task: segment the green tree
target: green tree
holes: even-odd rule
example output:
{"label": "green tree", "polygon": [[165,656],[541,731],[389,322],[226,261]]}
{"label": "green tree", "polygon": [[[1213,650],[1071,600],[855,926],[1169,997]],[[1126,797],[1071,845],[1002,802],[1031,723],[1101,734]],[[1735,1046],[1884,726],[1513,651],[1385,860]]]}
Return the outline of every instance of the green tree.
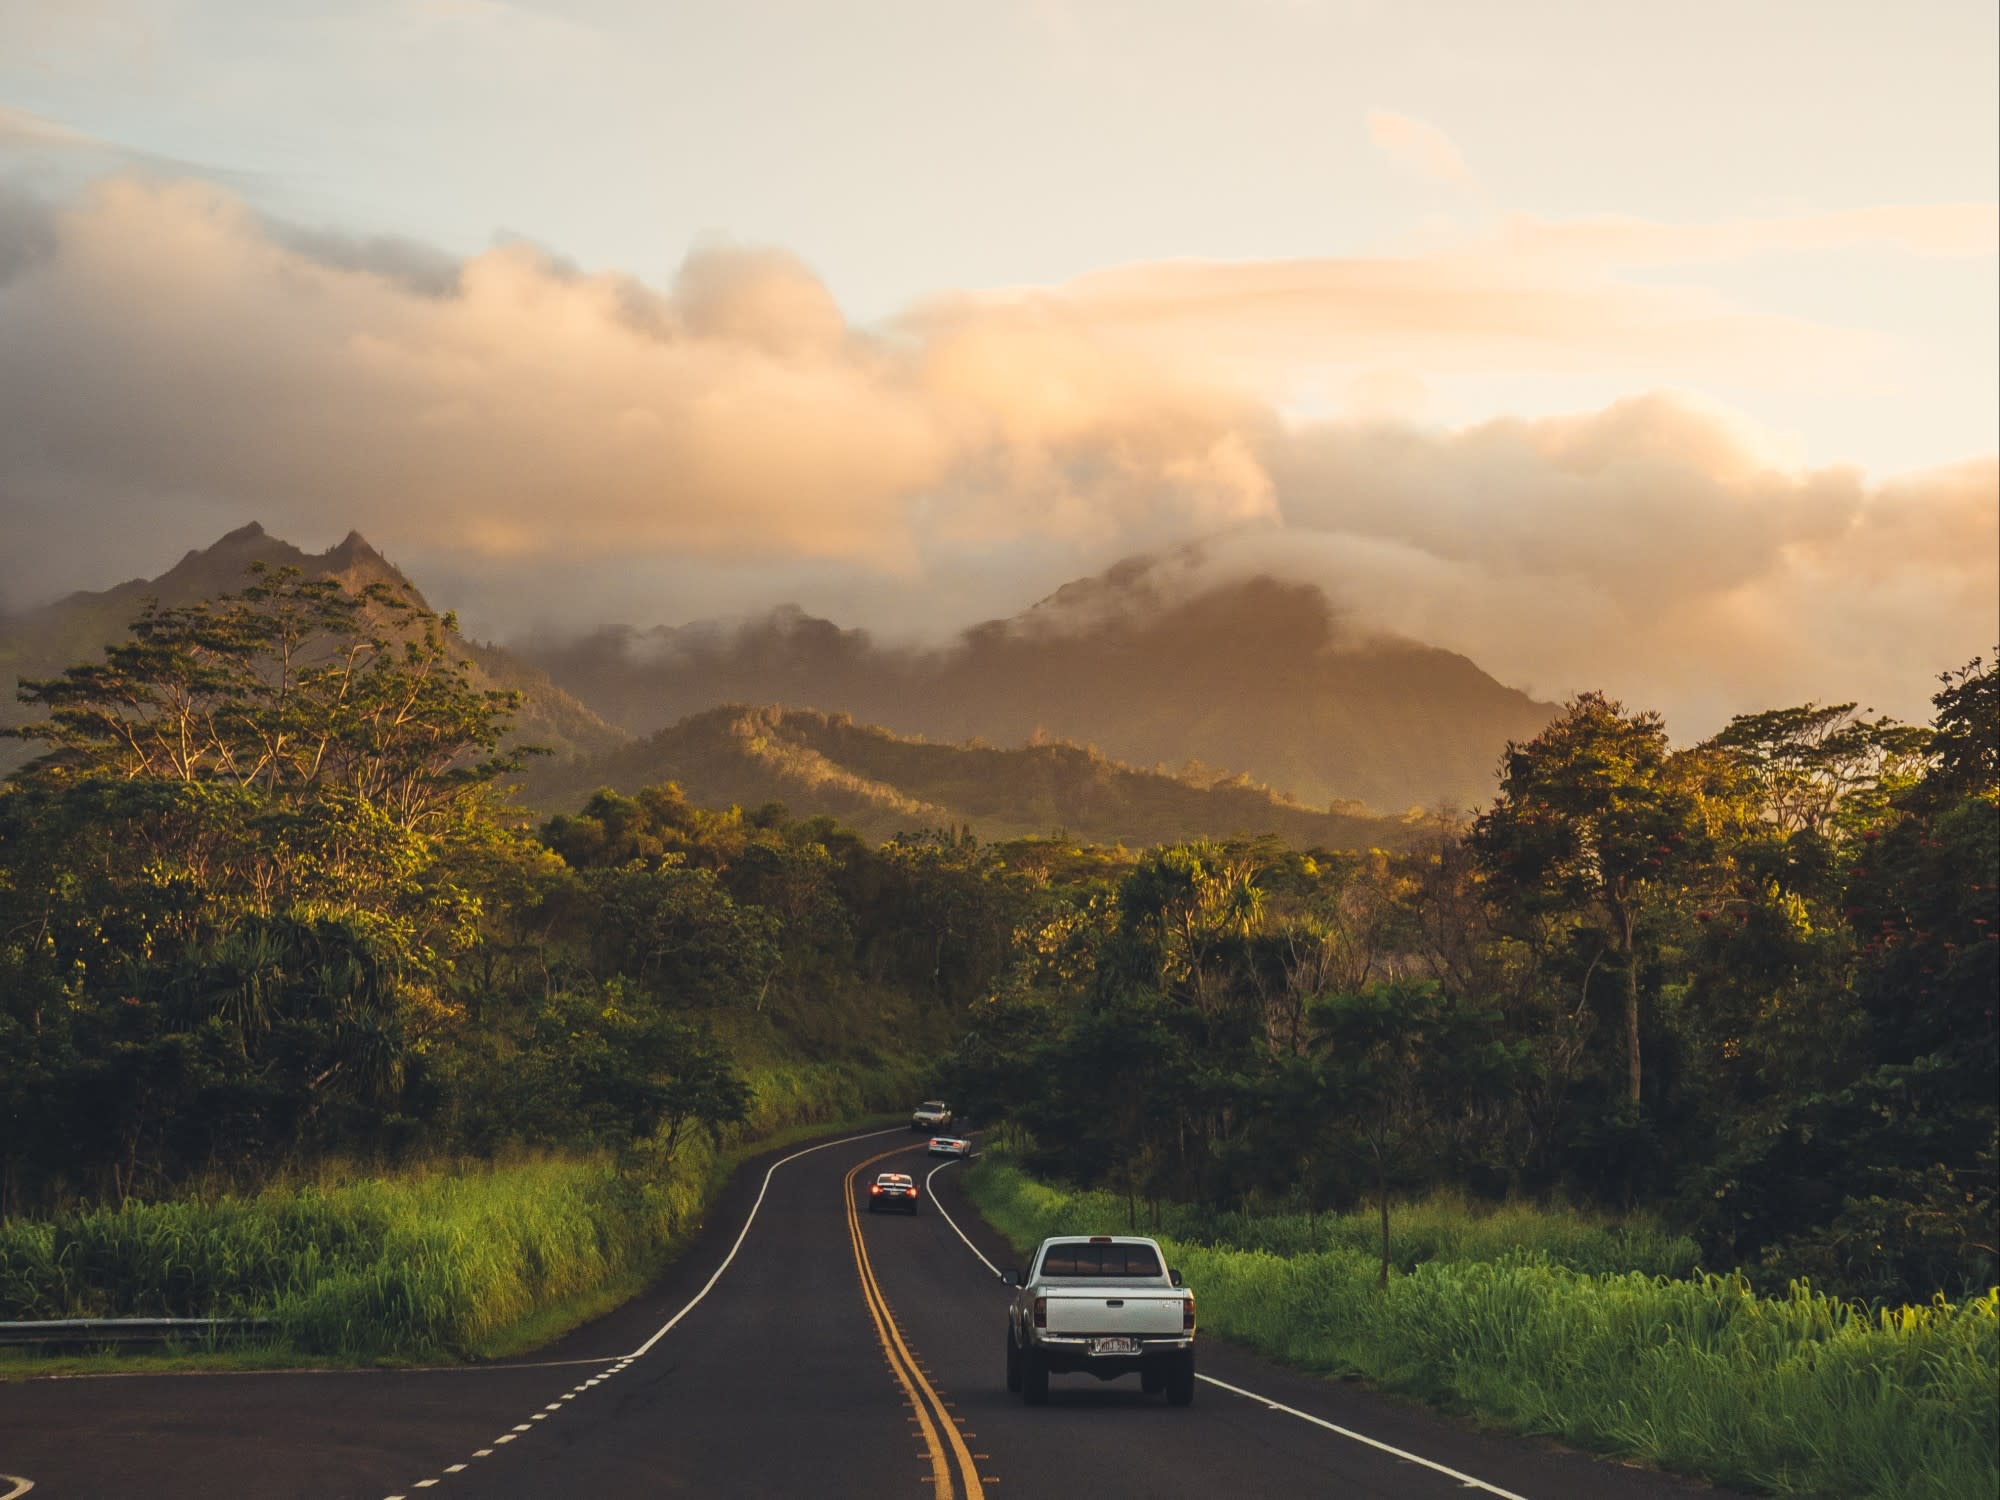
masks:
{"label": "green tree", "polygon": [[365,803],[408,829],[445,817],[464,788],[519,767],[496,750],[520,695],[474,687],[469,663],[455,652],[456,618],[432,615],[378,583],[354,595],[332,578],[305,579],[295,567],[269,571],[258,563],[243,591],[173,609],[150,604],[131,626],[131,639],[105,648],[101,662],[74,665],[56,678],[23,681],[18,695],[47,717],[7,733],[49,746],[33,771],[45,778],[81,776],[211,783],[260,788],[275,794],[343,796]]}
{"label": "green tree", "polygon": [[717,1127],[746,1119],[752,1093],[726,1051],[706,1028],[671,1014],[660,1002],[615,980],[596,993],[559,992],[542,1005],[496,1080],[506,1102],[502,1115],[505,1137],[540,1144],[597,1143],[625,1149],[647,1146],[671,1160],[693,1126]]}
{"label": "green tree", "polygon": [[144,611],[127,643],[20,692],[45,717],[17,732],[47,749],[0,790],[0,962],[21,984],[5,1001],[11,1032],[76,1146],[59,1170],[128,1193],[202,1165],[362,1138],[395,1115],[407,1073],[457,1025],[448,989],[452,960],[478,938],[479,901],[458,879],[457,850],[494,826],[483,788],[513,762],[496,751],[515,698],[478,689],[454,647],[453,625],[377,588],[351,596],[336,581],[257,571],[241,592],[192,606]]}
{"label": "green tree", "polygon": [[1118,951],[1131,977],[1184,999],[1205,1014],[1214,1012],[1228,1001],[1227,955],[1237,949],[1258,923],[1264,902],[1247,861],[1233,858],[1216,844],[1201,843],[1163,847],[1144,856],[1118,888]]}
{"label": "green tree", "polygon": [[585,871],[575,894],[585,904],[577,919],[587,932],[595,971],[602,979],[618,974],[679,1006],[747,1003],[759,996],[774,974],[779,960],[777,919],[759,907],[738,905],[713,872],[668,865],[652,871],[635,865],[626,869]]}
{"label": "green tree", "polygon": [[906,955],[902,972],[937,995],[974,993],[1003,966],[1012,913],[1002,886],[1003,870],[991,851],[983,849],[968,828],[899,835],[883,846],[879,854],[887,883],[884,893],[895,916],[897,947]]}
{"label": "green tree", "polygon": [[1520,1057],[1500,1039],[1498,1013],[1480,1008],[1427,981],[1397,981],[1324,997],[1312,1007],[1312,1055],[1317,1063],[1327,1126],[1360,1142],[1372,1166],[1381,1230],[1380,1285],[1386,1288],[1391,1260],[1390,1193],[1422,1165],[1448,1158],[1447,1137],[1478,1126],[1489,1100],[1507,1089]]}
{"label": "green tree", "polygon": [[1477,820],[1470,840],[1488,888],[1511,916],[1529,919],[1553,915],[1572,925],[1589,925],[1603,934],[1608,954],[1624,975],[1625,1095],[1635,1111],[1642,1095],[1641,975],[1647,919],[1679,890],[1679,872],[1697,853],[1696,801],[1671,756],[1661,718],[1650,711],[1632,714],[1601,694],[1588,693],[1571,700],[1541,734],[1524,745],[1510,743],[1503,760],[1501,797]]}
{"label": "green tree", "polygon": [[1775,1276],[1808,1274],[1866,1295],[1899,1298],[1988,1286],[2000,1265],[2000,1104],[2000,760],[1992,750],[2000,729],[1994,668],[1977,661],[1944,678],[1923,775],[1889,796],[1886,814],[1838,846],[1841,919],[1852,957],[1829,982],[1850,1019],[1851,1042],[1835,1068],[1780,1093],[1749,1127],[1729,1133],[1706,1195],[1711,1236],[1731,1254],[1764,1261]]}

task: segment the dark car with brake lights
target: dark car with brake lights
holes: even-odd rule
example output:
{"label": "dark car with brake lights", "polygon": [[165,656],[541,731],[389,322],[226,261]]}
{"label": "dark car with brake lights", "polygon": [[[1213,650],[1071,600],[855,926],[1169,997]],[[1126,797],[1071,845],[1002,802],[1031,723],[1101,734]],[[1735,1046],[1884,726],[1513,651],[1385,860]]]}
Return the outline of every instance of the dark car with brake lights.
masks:
{"label": "dark car with brake lights", "polygon": [[918,1210],[920,1195],[914,1180],[909,1174],[883,1171],[869,1187],[868,1208],[871,1213],[894,1209],[914,1215]]}

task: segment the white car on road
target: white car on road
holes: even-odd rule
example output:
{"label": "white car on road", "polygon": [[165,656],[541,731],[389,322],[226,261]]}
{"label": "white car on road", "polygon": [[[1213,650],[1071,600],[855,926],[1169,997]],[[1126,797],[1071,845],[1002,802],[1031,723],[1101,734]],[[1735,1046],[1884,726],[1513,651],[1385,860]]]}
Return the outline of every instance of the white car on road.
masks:
{"label": "white car on road", "polygon": [[933,1132],[948,1129],[953,1121],[953,1114],[947,1103],[938,1099],[922,1102],[914,1111],[911,1118],[911,1131],[928,1131]]}

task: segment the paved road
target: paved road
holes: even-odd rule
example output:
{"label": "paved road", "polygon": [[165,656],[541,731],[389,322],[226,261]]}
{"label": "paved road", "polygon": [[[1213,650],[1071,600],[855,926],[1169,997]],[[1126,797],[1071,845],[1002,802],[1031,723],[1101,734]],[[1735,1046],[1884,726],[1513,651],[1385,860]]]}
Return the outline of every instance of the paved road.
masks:
{"label": "paved road", "polygon": [[1466,1428],[1402,1403],[1290,1372],[1211,1338],[1202,1343],[1196,1404],[1179,1411],[1127,1381],[1056,1376],[1049,1407],[1030,1411],[1003,1389],[1004,1290],[987,1263],[1010,1264],[1008,1251],[955,1191],[956,1164],[939,1167],[916,1219],[850,1212],[849,1180],[887,1168],[933,1170],[904,1131],[773,1155],[738,1172],[694,1246],[647,1295],[526,1362],[435,1371],[105,1377],[0,1385],[0,1500],[16,1475],[35,1481],[29,1498],[222,1496],[517,1500],[575,1496],[907,1497],[911,1500],[1027,1500],[1031,1497],[1317,1495],[1433,1500],[1486,1494],[1536,1500],[1655,1500],[1709,1493],[1694,1485]]}

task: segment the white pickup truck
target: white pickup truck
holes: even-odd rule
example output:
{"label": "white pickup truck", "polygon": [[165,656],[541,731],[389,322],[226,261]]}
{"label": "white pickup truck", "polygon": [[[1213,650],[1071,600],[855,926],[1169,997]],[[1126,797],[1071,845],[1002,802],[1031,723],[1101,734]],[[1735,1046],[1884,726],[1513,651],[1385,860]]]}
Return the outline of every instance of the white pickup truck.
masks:
{"label": "white pickup truck", "polygon": [[1157,1242],[1146,1237],[1054,1237],[1043,1241],[1025,1275],[1015,1270],[1001,1273],[1007,1284],[1018,1288],[1009,1306],[1006,1365],[1008,1390],[1020,1393],[1029,1406],[1047,1403],[1050,1374],[1082,1372],[1106,1380],[1137,1372],[1147,1394],[1164,1392],[1170,1405],[1190,1405],[1195,1385],[1196,1302],[1192,1291],[1182,1286],[1179,1272],[1168,1269]]}
{"label": "white pickup truck", "polygon": [[943,1100],[928,1100],[921,1103],[911,1114],[911,1131],[922,1131],[937,1132],[947,1130],[953,1122],[953,1112]]}

